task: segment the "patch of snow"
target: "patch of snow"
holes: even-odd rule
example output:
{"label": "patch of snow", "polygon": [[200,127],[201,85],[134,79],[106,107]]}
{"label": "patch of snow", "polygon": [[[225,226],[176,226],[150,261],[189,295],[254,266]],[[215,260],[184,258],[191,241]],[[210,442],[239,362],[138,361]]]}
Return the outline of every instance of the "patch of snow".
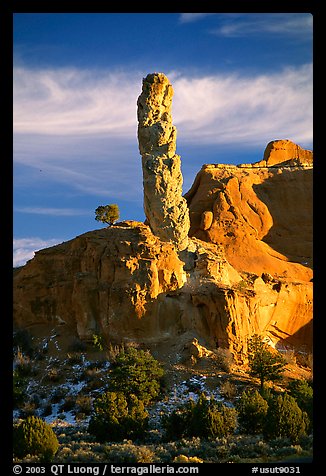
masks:
{"label": "patch of snow", "polygon": [[[211,390],[207,389],[206,384],[206,376],[194,376],[189,379],[182,382],[178,385],[175,384],[167,397],[162,401],[160,401],[151,406],[148,410],[150,417],[150,426],[155,429],[160,429],[161,425],[161,419],[162,415],[167,415],[173,412],[177,407],[186,403],[191,399],[197,401],[201,393],[204,392],[207,398],[213,398],[217,401],[223,401],[224,404],[228,406],[234,406],[228,402],[225,402],[225,400],[221,395],[218,388]],[[194,392],[189,389],[195,385],[198,391]]]}
{"label": "patch of snow", "polygon": [[67,381],[66,384],[66,388],[67,386],[69,390],[67,395],[77,395],[83,388],[86,384],[86,383],[82,381],[77,383],[75,383]]}

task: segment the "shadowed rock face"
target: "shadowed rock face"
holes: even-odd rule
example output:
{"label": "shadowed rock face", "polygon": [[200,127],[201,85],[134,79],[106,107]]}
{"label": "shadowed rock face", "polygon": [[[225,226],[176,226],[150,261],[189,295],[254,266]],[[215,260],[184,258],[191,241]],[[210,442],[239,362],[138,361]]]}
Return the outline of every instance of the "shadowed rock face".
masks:
{"label": "shadowed rock face", "polygon": [[142,92],[138,99],[138,133],[139,149],[142,156],[142,160],[144,195],[144,209],[149,224],[154,234],[164,241],[174,242],[179,250],[185,249],[188,244],[188,233],[190,225],[187,204],[186,200],[182,197],[182,178],[180,156],[175,154],[176,146],[176,129],[172,122],[171,112],[173,92],[173,88],[164,74],[156,73],[147,76],[143,81]]}

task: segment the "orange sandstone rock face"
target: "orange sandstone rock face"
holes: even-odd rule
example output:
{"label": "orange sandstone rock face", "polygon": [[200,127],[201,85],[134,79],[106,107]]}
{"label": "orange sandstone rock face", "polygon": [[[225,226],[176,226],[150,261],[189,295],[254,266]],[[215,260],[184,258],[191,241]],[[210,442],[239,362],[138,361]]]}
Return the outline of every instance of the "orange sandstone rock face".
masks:
{"label": "orange sandstone rock face", "polygon": [[[91,339],[94,333],[103,333],[108,339],[116,341],[160,342],[165,339],[177,341],[185,334],[191,342],[195,336],[208,346],[228,345],[228,321],[225,289],[220,289],[220,285],[231,287],[240,281],[242,277],[224,260],[222,250],[212,244],[206,245],[195,239],[191,244],[192,251],[184,251],[179,257],[176,245],[161,241],[151,231],[149,227],[141,223],[128,221],[116,224],[110,228],[86,233],[72,240],[36,253],[35,257],[16,273],[14,279],[14,322],[18,326],[31,328],[42,325],[65,325],[82,339]],[[206,305],[207,301],[214,311],[211,316]]]}
{"label": "orange sandstone rock face", "polygon": [[278,167],[273,161],[273,166],[241,165],[237,166],[205,165],[199,173],[192,187],[186,195],[190,212],[191,223],[190,236],[196,236],[202,240],[222,245],[225,250],[226,258],[237,270],[259,274],[265,271],[281,279],[310,281],[312,274],[312,165],[299,166],[285,165],[282,161]]}
{"label": "orange sandstone rock face", "polygon": [[264,166],[255,164],[243,166],[205,165],[198,174],[193,186],[186,196],[189,205],[191,225],[188,247],[181,252],[178,243],[162,241],[146,224],[130,221],[122,222],[106,229],[91,231],[59,245],[37,252],[34,258],[14,274],[14,321],[16,325],[32,329],[38,325],[61,325],[84,339],[90,339],[96,333],[102,333],[110,340],[121,342],[131,340],[144,343],[166,343],[181,352],[194,342],[209,349],[220,347],[229,348],[239,362],[246,354],[248,337],[256,333],[269,337],[274,344],[288,343],[297,348],[310,350],[312,346],[312,312],[313,294],[312,281],[312,169],[308,161],[299,165],[286,165],[281,159],[280,165]]}
{"label": "orange sandstone rock face", "polygon": [[288,140],[276,140],[269,143],[265,149],[263,161],[254,164],[254,166],[268,166],[268,167],[276,165],[278,166],[282,165],[295,166],[306,166],[308,167],[313,166],[313,156],[312,151],[303,149],[298,145]]}
{"label": "orange sandstone rock face", "polygon": [[167,343],[179,352],[185,350],[198,357],[208,355],[211,349],[221,347],[230,349],[238,361],[246,356],[248,337],[256,333],[270,338],[273,343],[287,343],[310,350],[312,342],[312,153],[287,140],[274,141],[268,144],[262,161],[236,166],[215,164],[203,166],[189,192],[183,198],[180,158],[176,153],[176,130],[171,115],[173,88],[164,74],[154,73],[144,79],[142,92],[138,99],[138,137],[143,169],[144,207],[148,225],[127,220],[106,229],[91,231],[59,245],[41,251],[14,275],[14,321],[17,326],[25,327],[62,325],[83,339],[91,339],[94,334],[102,333],[109,340],[118,342],[132,340],[144,343]]}
{"label": "orange sandstone rock face", "polygon": [[118,224],[113,227],[86,233],[62,244],[37,252],[35,257],[20,270],[14,279],[14,314],[16,324],[22,326],[46,323],[64,323],[74,329],[81,338],[91,338],[94,333],[101,332],[110,337],[116,337],[120,340],[125,336],[133,337],[150,336],[155,332],[155,320],[147,318],[146,322],[141,321],[153,301],[162,293],[181,288],[185,280],[185,271],[173,245],[162,242],[150,232],[150,228],[141,223],[128,221]]}
{"label": "orange sandstone rock face", "polygon": [[183,198],[180,158],[176,153],[176,131],[171,115],[173,88],[163,73],[154,73],[144,78],[142,91],[138,99],[138,138],[143,170],[144,207],[148,225],[127,220],[106,229],[91,231],[59,245],[39,251],[25,266],[14,273],[14,321],[17,326],[25,327],[62,325],[83,339],[91,339],[94,334],[102,333],[109,340],[121,342],[131,340],[144,343],[166,342],[179,352],[185,349],[198,356],[209,355],[204,348],[228,347],[238,361],[246,356],[248,337],[256,333],[270,338],[274,344],[287,343],[309,350],[312,344],[312,153],[285,139],[268,143],[262,161],[237,166],[216,164],[203,166],[189,192]]}
{"label": "orange sandstone rock face", "polygon": [[[248,300],[250,313],[248,319],[256,331],[270,336],[274,342],[284,341],[297,345],[302,345],[310,348],[312,344],[312,304],[313,300],[312,267],[312,152],[306,151],[289,141],[275,141],[268,144],[262,162],[237,166],[227,165],[205,165],[198,174],[192,187],[186,195],[190,212],[191,225],[190,236],[221,246],[230,265],[244,276],[252,276],[254,295]],[[236,306],[239,313],[243,312],[242,305],[238,302]]]}

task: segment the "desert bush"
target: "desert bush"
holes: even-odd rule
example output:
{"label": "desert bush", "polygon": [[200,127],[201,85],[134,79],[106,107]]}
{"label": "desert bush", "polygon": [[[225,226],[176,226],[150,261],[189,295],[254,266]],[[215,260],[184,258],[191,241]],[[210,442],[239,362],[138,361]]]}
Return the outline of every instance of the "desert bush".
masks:
{"label": "desert bush", "polygon": [[86,415],[88,415],[91,413],[92,409],[92,398],[88,395],[78,395],[76,399],[76,403],[77,411]]}
{"label": "desert bush", "polygon": [[177,439],[183,437],[189,437],[196,436],[205,438],[214,437],[221,437],[229,435],[233,433],[237,424],[236,410],[224,405],[212,398],[210,400],[202,393],[197,401],[190,400],[176,409],[168,416],[163,416],[162,423],[168,439]]}
{"label": "desert bush", "polygon": [[16,408],[23,404],[26,398],[26,390],[27,386],[26,379],[22,378],[16,370],[14,370],[13,373],[13,402],[14,408]]}
{"label": "desert bush", "polygon": [[257,390],[252,391],[243,392],[239,401],[237,405],[238,417],[241,432],[255,434],[262,433],[268,409],[268,404],[266,400],[259,394]]}
{"label": "desert bush", "polygon": [[285,394],[276,397],[270,401],[266,417],[263,433],[267,439],[281,437],[287,437],[291,439],[292,443],[296,443],[301,436],[304,436],[309,425],[309,419],[307,413],[302,411],[295,400],[291,395]]}
{"label": "desert bush", "polygon": [[147,351],[137,349],[133,347],[129,347],[118,354],[115,362],[112,367],[109,384],[109,390],[116,392],[123,392],[126,396],[133,395],[147,404],[159,395],[161,387],[161,380],[164,374],[161,364]]}
{"label": "desert bush", "polygon": [[20,407],[20,413],[19,411],[20,418],[25,418],[36,414],[37,407],[35,403],[28,401],[27,402],[23,402],[25,403]]}
{"label": "desert bush", "polygon": [[266,442],[263,441],[260,436],[245,435],[237,438],[232,446],[232,454],[240,456],[242,458],[257,458],[263,456],[267,456],[270,452],[269,448]]}
{"label": "desert bush", "polygon": [[30,357],[32,357],[35,349],[34,350],[33,340],[31,335],[28,330],[24,329],[16,329],[13,333],[13,346],[14,352],[17,352],[19,348],[23,353]]}
{"label": "desert bush", "polygon": [[237,394],[237,390],[236,385],[229,380],[225,380],[220,386],[220,392],[222,396],[230,400],[231,400],[235,398]]}
{"label": "desert bush", "polygon": [[60,381],[62,377],[60,372],[58,369],[54,368],[50,368],[44,376],[44,381],[50,383],[56,383]]}
{"label": "desert bush", "polygon": [[65,398],[69,391],[69,390],[67,387],[63,386],[59,386],[53,390],[50,396],[50,399],[51,403],[58,403],[63,399]]}
{"label": "desert bush", "polygon": [[188,456],[181,454],[180,454],[173,459],[173,463],[195,463],[195,464],[199,463],[203,463],[203,461],[202,459],[195,456]]}
{"label": "desert bush", "polygon": [[24,354],[19,347],[14,357],[14,366],[15,370],[20,377],[28,377],[34,375],[36,372],[35,366],[32,365],[32,362],[29,356]]}
{"label": "desert bush", "polygon": [[121,464],[130,464],[149,463],[158,462],[155,454],[151,448],[147,446],[141,446],[135,445],[130,442],[128,442],[121,444],[117,445],[117,444],[108,445],[105,449],[105,461],[116,463],[117,461]]}
{"label": "desert bush", "polygon": [[13,434],[13,445],[14,455],[21,458],[27,455],[34,455],[39,456],[41,460],[47,461],[52,459],[59,447],[59,443],[57,438],[51,427],[39,417],[29,416],[18,426],[14,427]]}
{"label": "desert bush", "polygon": [[129,395],[128,400],[122,392],[114,392],[108,391],[94,401],[93,412],[88,427],[88,431],[97,438],[98,441],[120,441],[126,438],[140,438],[145,434],[148,424],[148,414],[145,409],[143,402],[134,395]]}
{"label": "desert bush", "polygon": [[107,347],[106,355],[109,362],[114,363],[116,362],[116,359],[119,354],[125,349],[123,344],[121,345],[117,345],[110,343],[109,343]]}
{"label": "desert bush", "polygon": [[60,410],[61,412],[65,412],[70,411],[74,409],[76,404],[76,396],[72,395],[66,395],[65,399],[64,400],[60,406]]}
{"label": "desert bush", "polygon": [[83,363],[84,358],[83,354],[79,353],[79,352],[74,351],[72,352],[68,352],[67,355],[67,361],[69,364],[70,365],[74,365]]}
{"label": "desert bush", "polygon": [[80,377],[81,380],[85,380],[87,382],[95,381],[99,381],[99,380],[101,376],[101,370],[97,367],[89,366],[83,370]]}

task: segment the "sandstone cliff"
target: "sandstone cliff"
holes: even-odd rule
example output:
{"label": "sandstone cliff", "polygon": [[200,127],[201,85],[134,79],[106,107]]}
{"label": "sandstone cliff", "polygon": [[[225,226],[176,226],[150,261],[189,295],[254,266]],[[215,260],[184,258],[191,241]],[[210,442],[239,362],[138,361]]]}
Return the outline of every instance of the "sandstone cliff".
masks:
{"label": "sandstone cliff", "polygon": [[60,324],[85,340],[100,332],[109,340],[120,341],[134,340],[145,343],[166,342],[181,347],[192,341],[211,349],[228,347],[239,361],[246,354],[248,336],[258,333],[270,338],[274,344],[289,343],[298,348],[310,350],[312,345],[312,153],[287,140],[275,141],[268,144],[262,161],[237,166],[216,164],[203,166],[187,195],[181,196],[182,180],[179,157],[175,153],[176,130],[171,121],[172,86],[163,74],[153,74],[144,79],[142,92],[138,100],[138,133],[144,180],[144,206],[148,224],[131,221],[122,222],[106,229],[91,231],[59,245],[39,251],[14,277],[14,321],[17,326],[29,327]]}
{"label": "sandstone cliff", "polygon": [[312,277],[312,152],[304,150],[289,141],[275,141],[267,145],[263,161],[252,164],[242,164],[238,166],[216,164],[203,166],[198,174],[192,187],[186,195],[190,212],[191,223],[190,236],[195,236],[205,241],[216,243],[223,246],[228,261],[238,270],[259,274],[266,272],[278,278],[290,281],[296,280],[308,282]]}

